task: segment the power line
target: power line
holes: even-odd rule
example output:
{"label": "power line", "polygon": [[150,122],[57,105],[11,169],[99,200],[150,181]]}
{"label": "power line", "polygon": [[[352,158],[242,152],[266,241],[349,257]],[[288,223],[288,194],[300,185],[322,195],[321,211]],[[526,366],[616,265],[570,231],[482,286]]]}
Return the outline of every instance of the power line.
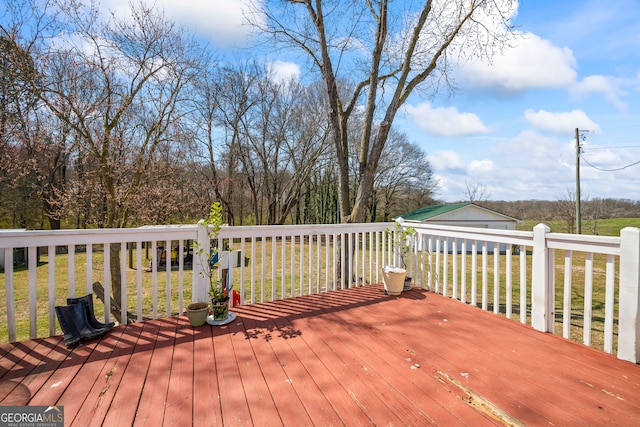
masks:
{"label": "power line", "polygon": [[629,125],[627,126],[608,127],[605,129],[608,131],[614,130],[629,129],[639,128],[640,126],[640,125]]}
{"label": "power line", "polygon": [[581,155],[582,160],[591,167],[597,170],[607,172],[613,172],[618,171],[640,164],[640,161],[637,161],[628,165],[619,168],[611,169],[606,169],[598,167],[594,165],[587,160],[585,159],[584,155]]}
{"label": "power line", "polygon": [[615,149],[634,148],[640,148],[640,145],[632,146],[603,146],[601,147],[589,145],[588,149],[589,148],[591,150],[598,150]]}
{"label": "power line", "polygon": [[[613,169],[606,169],[595,166],[584,158],[584,147],[580,145],[580,140],[586,141],[585,133],[590,131],[586,130],[580,130],[579,128],[575,128],[575,133],[576,165],[575,169],[576,177],[576,192],[575,196],[576,206],[576,233],[581,235],[581,217],[580,172],[580,158],[589,166],[599,171],[612,172],[618,171],[640,164],[640,161],[638,161],[622,167]],[[589,149],[600,149],[623,148],[637,148],[634,146],[632,147],[605,147],[599,148],[589,147]],[[634,143],[637,141],[629,141]]]}

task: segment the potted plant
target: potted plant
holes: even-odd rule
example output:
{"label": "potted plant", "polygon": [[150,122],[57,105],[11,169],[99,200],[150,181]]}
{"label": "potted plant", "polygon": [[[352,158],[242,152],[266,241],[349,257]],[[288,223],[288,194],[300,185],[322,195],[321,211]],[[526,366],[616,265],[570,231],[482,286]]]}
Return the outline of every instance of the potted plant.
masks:
{"label": "potted plant", "polygon": [[227,319],[229,315],[229,297],[228,292],[226,288],[222,287],[221,281],[217,280],[215,284],[212,280],[210,290],[211,304],[213,320],[216,321],[223,321]]}
{"label": "potted plant", "polygon": [[410,289],[411,285],[411,277],[406,276],[406,257],[410,248],[410,239],[416,232],[415,228],[411,227],[404,227],[396,220],[394,228],[388,228],[386,232],[393,247],[394,253],[394,265],[388,265],[383,268],[383,280],[386,292],[390,295],[399,295],[404,290]]}
{"label": "potted plant", "polygon": [[[217,246],[212,247],[209,251],[205,251],[199,243],[194,243],[194,253],[201,258],[204,269],[200,274],[204,274],[209,280],[209,291],[211,303],[212,315],[204,320],[208,322],[209,318],[214,321],[225,321],[229,315],[228,306],[230,289],[222,286],[222,281],[213,277],[213,268],[217,259]],[[218,202],[214,202],[211,206],[208,218],[199,222],[207,227],[208,238],[213,239],[217,237],[222,224],[222,205]]]}

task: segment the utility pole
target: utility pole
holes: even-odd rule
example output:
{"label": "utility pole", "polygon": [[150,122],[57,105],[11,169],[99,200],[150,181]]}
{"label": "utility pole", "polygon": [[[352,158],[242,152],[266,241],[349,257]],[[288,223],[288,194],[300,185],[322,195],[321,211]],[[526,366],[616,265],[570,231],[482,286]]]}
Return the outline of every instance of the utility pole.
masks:
{"label": "utility pole", "polygon": [[575,129],[576,147],[576,165],[575,169],[576,175],[576,224],[576,234],[581,234],[581,205],[580,182],[580,139],[579,130],[578,128]]}
{"label": "utility pole", "polygon": [[580,138],[586,138],[579,132],[590,132],[587,130],[579,130],[579,128],[575,128],[576,148],[576,234],[581,234],[581,204],[580,181],[580,157],[581,153]]}

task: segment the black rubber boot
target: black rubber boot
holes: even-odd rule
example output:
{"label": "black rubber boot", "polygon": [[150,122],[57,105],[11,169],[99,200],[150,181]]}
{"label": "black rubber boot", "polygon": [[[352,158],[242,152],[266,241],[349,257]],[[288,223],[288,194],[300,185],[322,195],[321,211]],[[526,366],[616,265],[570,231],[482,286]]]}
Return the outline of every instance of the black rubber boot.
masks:
{"label": "black rubber boot", "polygon": [[80,343],[81,339],[80,331],[75,324],[75,317],[71,306],[56,306],[55,310],[59,323],[64,335],[64,341],[67,348],[74,347]]}
{"label": "black rubber boot", "polygon": [[90,339],[108,332],[109,328],[94,328],[89,324],[86,316],[84,303],[78,303],[65,306],[59,306],[55,307],[62,328],[65,336],[69,335],[69,341],[68,345],[65,338],[65,343],[69,347],[77,345],[79,341],[77,338],[84,339]]}
{"label": "black rubber boot", "polygon": [[111,329],[115,324],[114,322],[110,322],[106,324],[100,322],[96,319],[94,309],[92,294],[91,293],[81,297],[71,298],[67,298],[67,304],[72,305],[70,304],[82,303],[84,306],[87,319],[89,325],[95,329],[99,329],[104,328]]}

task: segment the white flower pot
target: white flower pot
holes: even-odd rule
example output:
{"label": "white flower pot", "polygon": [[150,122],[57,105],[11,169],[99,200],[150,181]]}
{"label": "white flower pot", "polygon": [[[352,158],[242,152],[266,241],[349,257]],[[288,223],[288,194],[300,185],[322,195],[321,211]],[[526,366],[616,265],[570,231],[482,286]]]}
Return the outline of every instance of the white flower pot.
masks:
{"label": "white flower pot", "polygon": [[404,286],[404,282],[406,274],[406,270],[402,268],[396,267],[387,266],[382,269],[383,275],[383,280],[385,289],[388,294],[394,296],[400,295],[403,290]]}

